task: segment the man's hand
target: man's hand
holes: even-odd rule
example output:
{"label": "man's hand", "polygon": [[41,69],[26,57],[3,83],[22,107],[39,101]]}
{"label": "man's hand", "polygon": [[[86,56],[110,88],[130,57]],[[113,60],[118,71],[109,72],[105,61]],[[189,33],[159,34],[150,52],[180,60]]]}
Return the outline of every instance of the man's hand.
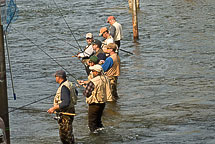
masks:
{"label": "man's hand", "polygon": [[50,114],[54,113],[55,109],[53,106],[52,108],[50,108],[47,112]]}
{"label": "man's hand", "polygon": [[59,105],[55,105],[54,107],[50,108],[47,112],[51,114],[55,112],[55,110],[59,109]]}
{"label": "man's hand", "polygon": [[81,80],[77,80],[77,81],[79,85],[83,85],[84,83],[83,82],[85,81]]}

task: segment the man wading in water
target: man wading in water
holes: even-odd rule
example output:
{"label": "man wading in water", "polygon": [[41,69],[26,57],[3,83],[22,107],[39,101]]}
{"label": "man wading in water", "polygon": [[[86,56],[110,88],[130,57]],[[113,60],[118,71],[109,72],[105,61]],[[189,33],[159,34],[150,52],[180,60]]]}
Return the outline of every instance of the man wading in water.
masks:
{"label": "man wading in water", "polygon": [[54,106],[50,108],[47,112],[51,114],[52,113],[56,112],[60,114],[59,116],[60,116],[58,120],[59,128],[59,132],[60,138],[63,144],[74,144],[74,138],[72,124],[74,117],[75,116],[67,115],[66,115],[61,112],[71,113],[75,113],[75,109],[74,105],[75,105],[77,100],[77,96],[75,90],[75,89],[72,85],[72,83],[67,80],[65,71],[61,70],[60,70],[55,73],[56,82],[60,84],[54,98]]}
{"label": "man wading in water", "polygon": [[94,52],[92,45],[93,39],[93,34],[91,33],[87,33],[86,35],[86,39],[87,45],[84,50],[84,52],[79,53],[76,55],[78,58],[82,58],[82,62],[85,66],[86,72],[88,76],[90,71],[88,66],[87,63],[90,57],[91,56],[95,53]]}
{"label": "man wading in water", "polygon": [[87,85],[83,94],[86,98],[86,103],[89,105],[88,110],[88,125],[91,132],[96,133],[103,128],[103,125],[101,119],[103,111],[105,107],[105,104],[107,100],[108,91],[107,90],[109,86],[108,79],[102,72],[102,67],[99,65],[95,65],[88,68],[91,70],[92,70],[93,76],[94,76]]}
{"label": "man wading in water", "polygon": [[117,45],[113,43],[108,44],[104,49],[103,49],[105,53],[107,53],[111,55],[106,59],[104,64],[102,65],[103,71],[104,69],[105,74],[108,78],[110,80],[111,90],[112,94],[116,101],[119,97],[118,98],[117,88],[117,84],[118,76],[120,76],[120,61],[119,54],[118,56],[116,52],[115,52],[117,48]]}

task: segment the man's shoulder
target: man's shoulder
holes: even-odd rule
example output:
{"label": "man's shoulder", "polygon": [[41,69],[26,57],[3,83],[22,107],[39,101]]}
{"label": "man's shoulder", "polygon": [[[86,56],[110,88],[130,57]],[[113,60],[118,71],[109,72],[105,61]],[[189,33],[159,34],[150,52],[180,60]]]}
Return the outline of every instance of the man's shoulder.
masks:
{"label": "man's shoulder", "polygon": [[93,48],[92,45],[92,44],[88,45],[87,45],[85,49],[89,49]]}

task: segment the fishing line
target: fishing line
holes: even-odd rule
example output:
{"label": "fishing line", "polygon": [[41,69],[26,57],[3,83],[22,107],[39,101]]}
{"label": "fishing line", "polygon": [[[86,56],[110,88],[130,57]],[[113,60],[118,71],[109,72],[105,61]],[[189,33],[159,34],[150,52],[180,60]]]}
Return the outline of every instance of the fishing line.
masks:
{"label": "fishing line", "polygon": [[73,32],[65,19],[60,9],[55,1],[56,0],[53,0],[54,3],[57,8],[63,19],[70,31],[76,42],[79,47],[80,51],[83,52],[83,49],[82,51],[81,47],[78,42],[76,38],[73,33]]}
{"label": "fishing line", "polygon": [[72,76],[77,82],[77,78],[73,75],[69,73],[69,71],[60,64],[51,56],[41,48],[37,45],[30,39],[19,31],[15,28],[13,26],[13,29],[19,33],[27,39],[34,45],[39,49],[50,58],[57,64],[59,65],[57,66],[59,66],[68,73],[68,75]]}

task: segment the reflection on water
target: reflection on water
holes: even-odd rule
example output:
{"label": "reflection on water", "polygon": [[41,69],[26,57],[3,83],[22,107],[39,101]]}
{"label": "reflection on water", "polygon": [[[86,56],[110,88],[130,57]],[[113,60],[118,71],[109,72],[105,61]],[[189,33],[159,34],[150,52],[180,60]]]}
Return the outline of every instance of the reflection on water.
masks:
{"label": "reflection on water", "polygon": [[[200,143],[215,144],[214,135],[215,129],[214,122],[215,118],[214,107],[215,73],[214,26],[215,18],[214,11],[215,5],[215,1],[211,0],[161,0],[153,1],[149,0],[141,1],[141,8],[139,11],[139,35],[140,39],[137,43],[133,43],[132,28],[132,18],[128,6],[127,1],[98,1],[94,0],[88,1],[56,1],[75,36],[81,46],[85,45],[84,34],[91,31],[96,39],[100,39],[99,35],[99,29],[104,26],[108,26],[106,20],[109,15],[114,15],[123,27],[124,37],[121,48],[134,53],[134,56],[121,51],[120,55],[122,63],[118,90],[120,98],[117,103],[108,104],[104,112],[103,121],[105,128],[100,134],[90,134],[87,125],[87,105],[82,94],[83,89],[79,88],[80,93],[76,109],[77,115],[73,123],[74,129],[74,133],[77,143],[97,144],[114,143],[126,143],[130,144],[137,143],[157,144],[164,143],[186,143],[193,144]],[[22,0],[17,2],[19,9],[19,19],[12,26],[19,30],[60,63],[65,68],[70,71],[73,75],[79,79],[87,78],[83,66],[78,59],[70,57],[75,53],[78,53],[77,49],[57,38],[61,38],[75,46],[78,46],[53,2],[45,0],[33,1]],[[40,99],[46,97],[55,93],[58,85],[52,75],[57,70],[61,68],[39,49],[26,38],[19,33],[11,29],[8,37],[10,50],[11,60],[17,97],[16,101],[13,100],[11,85],[8,74],[8,85],[9,107],[12,109]],[[38,143],[45,144],[60,143],[57,122],[53,119],[54,115],[47,114],[46,110],[52,105],[53,97],[16,111],[10,114],[11,143],[17,144]],[[74,81],[71,77],[70,80]]]}

